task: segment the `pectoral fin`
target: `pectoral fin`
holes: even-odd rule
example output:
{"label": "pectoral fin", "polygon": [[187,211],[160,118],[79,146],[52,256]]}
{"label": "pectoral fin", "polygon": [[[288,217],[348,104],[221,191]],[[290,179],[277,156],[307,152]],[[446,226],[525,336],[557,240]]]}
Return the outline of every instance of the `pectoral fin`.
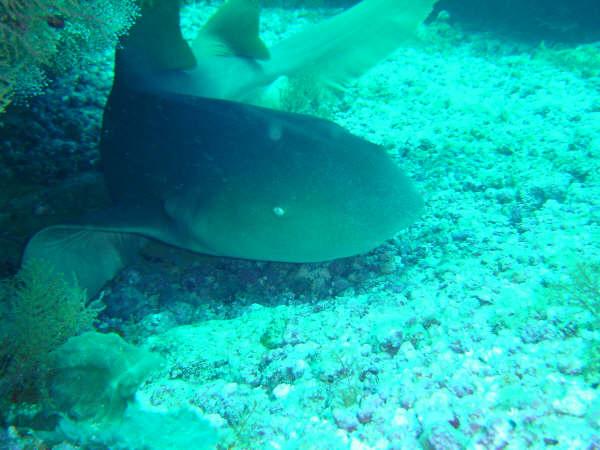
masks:
{"label": "pectoral fin", "polygon": [[71,226],[57,225],[42,230],[32,237],[25,250],[23,257],[23,265],[32,260],[41,260],[49,265],[56,273],[60,273],[68,280],[87,290],[89,296],[94,296],[108,280],[114,277],[119,270],[130,263],[138,252],[146,243],[147,239],[136,234],[126,232],[98,230],[79,226]]}

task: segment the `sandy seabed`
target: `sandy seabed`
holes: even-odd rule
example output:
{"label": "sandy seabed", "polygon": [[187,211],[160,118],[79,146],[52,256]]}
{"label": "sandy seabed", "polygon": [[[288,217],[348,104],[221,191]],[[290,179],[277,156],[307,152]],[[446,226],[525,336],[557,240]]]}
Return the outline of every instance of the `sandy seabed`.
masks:
{"label": "sandy seabed", "polygon": [[[227,316],[171,328],[145,339],[144,346],[167,353],[170,374],[147,385],[139,395],[157,407],[190,403],[202,410],[223,433],[222,448],[376,449],[525,448],[589,449],[600,447],[600,400],[598,396],[599,299],[597,282],[583,295],[585,279],[597,279],[600,256],[600,76],[570,63],[567,53],[484,34],[466,33],[439,19],[421,33],[421,39],[402,48],[339,96],[318,105],[318,111],[355,133],[384,146],[415,181],[427,204],[422,219],[382,248],[351,263],[357,273],[345,272],[347,286],[335,295],[303,296],[279,304],[259,293],[235,292]],[[274,38],[316,17],[314,12],[265,10],[263,22],[266,37]],[[312,289],[330,284],[336,269],[326,264],[305,266],[303,276]]]}
{"label": "sandy seabed", "polygon": [[[137,319],[110,324],[136,343],[165,357],[167,365],[139,390],[135,400],[149,410],[163,411],[192,406],[217,429],[221,449],[482,449],[523,448],[600,449],[599,349],[600,281],[600,73],[589,72],[587,63],[575,64],[569,53],[486,34],[464,32],[441,18],[420,33],[420,39],[406,45],[336,97],[313,102],[314,113],[326,116],[358,135],[384,146],[413,180],[426,201],[425,213],[415,224],[369,255],[324,264],[296,265],[243,262],[216,258],[179,264],[152,259],[125,270],[106,290],[107,315],[127,316],[114,305],[136,310]],[[316,11],[267,9],[263,15],[263,34],[269,43],[321,17]],[[196,23],[189,8],[182,24],[187,35]]]}

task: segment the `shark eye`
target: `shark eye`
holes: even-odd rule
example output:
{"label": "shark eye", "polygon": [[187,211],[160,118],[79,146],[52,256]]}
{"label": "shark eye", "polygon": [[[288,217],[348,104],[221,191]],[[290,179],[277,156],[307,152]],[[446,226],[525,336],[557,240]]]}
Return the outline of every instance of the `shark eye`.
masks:
{"label": "shark eye", "polygon": [[276,216],[281,217],[285,214],[285,210],[281,207],[277,206],[273,208],[273,212]]}

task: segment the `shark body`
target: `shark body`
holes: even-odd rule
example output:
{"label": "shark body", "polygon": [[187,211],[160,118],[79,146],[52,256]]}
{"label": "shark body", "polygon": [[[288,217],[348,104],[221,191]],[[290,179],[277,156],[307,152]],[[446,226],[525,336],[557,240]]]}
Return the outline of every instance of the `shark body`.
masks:
{"label": "shark body", "polygon": [[[73,224],[52,226],[37,233],[28,243],[23,260],[43,259],[94,294],[150,240],[201,253],[259,260],[298,262],[316,262],[368,252],[417,218],[422,201],[408,180],[383,149],[349,133],[331,121],[254,106],[262,90],[279,77],[330,65],[326,55],[353,39],[346,27],[362,21],[355,13],[319,30],[330,39],[340,37],[336,44],[309,58],[307,48],[324,47],[313,43],[303,48],[293,40],[269,51],[259,43],[245,44],[209,35],[228,29],[228,12],[205,29],[196,48],[232,47],[238,52],[253,52],[267,61],[238,55],[195,55],[180,36],[178,12],[172,2],[156,0],[161,14],[147,13],[117,53],[114,86],[104,112],[101,147],[106,183],[116,206],[108,212]],[[334,84],[352,72],[351,65],[321,72],[323,84]],[[169,23],[176,22],[176,32],[148,37],[149,30],[165,17]],[[423,17],[432,1],[416,0],[421,13],[411,15],[411,28]],[[354,49],[354,58],[364,70],[374,58]],[[374,45],[374,53],[388,52],[388,41],[383,45]],[[296,52],[293,61],[283,56],[285,47]],[[391,0],[368,0],[364,15],[372,9],[368,2],[387,2]],[[248,28],[258,28],[252,20]]]}

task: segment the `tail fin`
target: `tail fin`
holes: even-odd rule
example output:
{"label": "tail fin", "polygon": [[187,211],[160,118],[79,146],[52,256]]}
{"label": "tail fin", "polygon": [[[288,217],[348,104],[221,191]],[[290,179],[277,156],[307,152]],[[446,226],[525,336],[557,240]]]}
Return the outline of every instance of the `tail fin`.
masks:
{"label": "tail fin", "polygon": [[332,18],[312,26],[271,48],[271,60],[266,62],[264,66],[267,73],[274,79],[280,76],[310,75],[316,82],[331,88],[341,88],[349,80],[361,75],[393,51],[403,42],[413,36],[416,29],[428,16],[437,0],[364,0],[356,6]]}

